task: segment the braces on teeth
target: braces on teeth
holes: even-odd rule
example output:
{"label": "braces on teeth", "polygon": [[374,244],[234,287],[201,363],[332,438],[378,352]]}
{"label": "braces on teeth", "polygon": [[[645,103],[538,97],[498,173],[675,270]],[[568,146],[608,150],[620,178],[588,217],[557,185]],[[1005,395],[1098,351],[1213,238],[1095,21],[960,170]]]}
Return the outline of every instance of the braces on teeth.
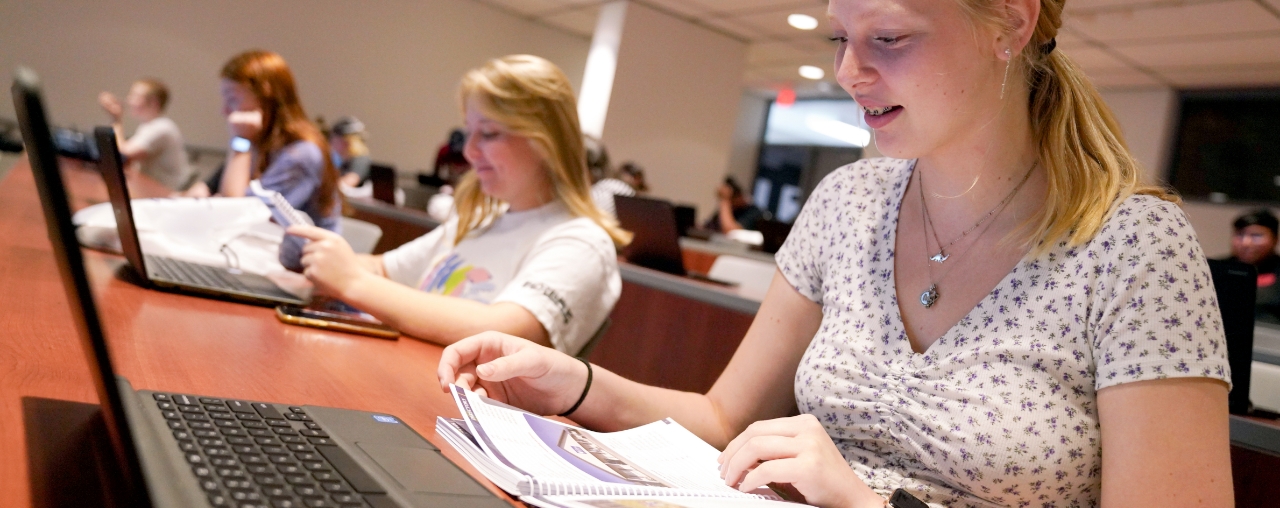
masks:
{"label": "braces on teeth", "polygon": [[882,115],[886,113],[896,106],[888,106],[881,108],[863,108],[866,113],[873,116],[878,116]]}

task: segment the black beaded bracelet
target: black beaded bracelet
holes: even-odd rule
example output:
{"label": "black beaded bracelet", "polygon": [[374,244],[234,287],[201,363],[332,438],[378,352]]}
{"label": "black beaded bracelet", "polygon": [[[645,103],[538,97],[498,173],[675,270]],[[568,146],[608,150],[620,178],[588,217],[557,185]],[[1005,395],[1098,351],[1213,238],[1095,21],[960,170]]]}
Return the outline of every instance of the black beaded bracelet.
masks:
{"label": "black beaded bracelet", "polygon": [[574,357],[585,365],[588,373],[586,383],[582,392],[578,400],[573,405],[573,406],[563,413],[559,414],[560,417],[566,417],[578,409],[585,399],[592,383],[593,375],[591,364],[586,359],[579,357]]}

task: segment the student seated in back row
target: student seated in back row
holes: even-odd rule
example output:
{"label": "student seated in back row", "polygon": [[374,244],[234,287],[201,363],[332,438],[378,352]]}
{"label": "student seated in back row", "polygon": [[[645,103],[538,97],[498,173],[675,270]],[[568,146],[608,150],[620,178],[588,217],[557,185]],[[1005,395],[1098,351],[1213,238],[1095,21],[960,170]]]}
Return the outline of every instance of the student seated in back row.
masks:
{"label": "student seated in back row", "polygon": [[1055,45],[1062,19],[1063,0],[830,0],[837,80],[862,106],[879,151],[893,158],[863,160],[834,171],[813,191],[777,259],[778,271],[741,346],[708,394],[696,394],[641,385],[552,350],[499,333],[484,333],[445,348],[438,372],[442,385],[453,381],[538,414],[568,414],[577,422],[600,432],[631,428],[669,417],[722,451],[719,471],[726,484],[746,492],[769,485],[799,493],[797,498],[821,507],[882,508],[898,488],[936,507],[1230,507],[1233,502],[1227,396],[1230,377],[1222,322],[1207,262],[1189,222],[1171,194],[1137,184],[1140,169],[1124,145],[1119,126],[1084,73]]}
{"label": "student seated in back row", "polygon": [[1280,255],[1276,254],[1277,242],[1277,232],[1280,228],[1280,221],[1268,209],[1260,208],[1237,217],[1233,223],[1233,233],[1231,243],[1231,255],[1228,260],[1246,263],[1254,266],[1257,271],[1257,285],[1255,315],[1256,320],[1271,323],[1280,323],[1280,284],[1277,284],[1277,275],[1280,271]]}
{"label": "student seated in back row", "polygon": [[[131,182],[141,179],[149,182],[138,189],[140,196],[163,197],[177,191],[183,191],[193,182],[194,174],[189,164],[183,138],[176,124],[164,115],[169,99],[169,90],[164,83],[156,79],[146,78],[132,84],[123,106],[115,95],[104,91],[99,96],[99,103],[111,118],[117,136],[120,153],[127,160],[129,169],[138,169],[137,173],[131,172]],[[140,122],[132,137],[124,138],[122,120],[126,105],[128,114]]]}
{"label": "student seated in back row", "polygon": [[358,187],[362,185],[368,180],[371,166],[371,160],[369,156],[369,150],[365,142],[365,126],[361,121],[353,117],[344,117],[335,122],[328,136],[331,148],[330,156],[333,164],[339,171],[341,184],[347,187]]}
{"label": "student seated in back row", "polygon": [[574,93],[568,80],[551,62],[530,55],[502,57],[467,73],[461,81],[460,99],[468,133],[463,153],[474,169],[463,177],[456,192],[456,215],[438,229],[381,256],[357,256],[340,236],[316,228],[294,227],[288,233],[312,240],[304,249],[304,272],[320,292],[345,301],[409,335],[446,345],[483,330],[498,329],[571,354],[577,353],[601,325],[622,292],[616,259],[616,246],[625,245],[631,237],[592,204]]}
{"label": "student seated in back row", "polygon": [[[265,189],[278,192],[295,208],[307,214],[318,227],[336,233],[340,232],[341,204],[338,173],[329,158],[329,146],[322,132],[308,119],[297,92],[292,72],[280,54],[260,50],[250,50],[233,57],[221,70],[220,88],[223,101],[223,111],[231,138],[227,161],[210,183],[198,182],[185,195],[198,197],[207,196],[212,192],[225,197],[241,197],[247,195],[250,181],[257,179]],[[302,240],[286,236],[280,248],[280,263],[291,270],[300,270]]]}
{"label": "student seated in back row", "polygon": [[715,214],[704,224],[704,228],[713,231],[727,233],[738,230],[754,230],[761,219],[765,218],[765,212],[750,202],[740,186],[732,177],[726,177],[717,190],[717,206]]}

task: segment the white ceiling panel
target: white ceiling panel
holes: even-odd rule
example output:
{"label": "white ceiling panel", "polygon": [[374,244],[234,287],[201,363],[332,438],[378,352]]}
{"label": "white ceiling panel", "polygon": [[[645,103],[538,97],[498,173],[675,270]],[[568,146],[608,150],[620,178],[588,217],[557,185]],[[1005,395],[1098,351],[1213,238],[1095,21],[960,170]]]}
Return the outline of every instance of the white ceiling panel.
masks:
{"label": "white ceiling panel", "polygon": [[[1058,38],[1058,48],[1073,58],[1100,87],[1118,88],[1167,84],[1190,87],[1280,85],[1280,0],[1068,0],[1064,27]],[[798,77],[797,68],[802,64],[817,65],[830,73],[834,48],[825,38],[829,31],[825,15],[827,0],[636,0],[642,3],[749,42],[746,85],[766,88],[782,86],[813,87],[815,82]],[[608,0],[475,0],[535,19],[579,36],[591,37],[600,5]],[[820,21],[819,29],[801,32],[785,23],[787,14],[807,13]],[[1155,76],[1144,73],[1143,69],[1154,69]]]}
{"label": "white ceiling panel", "polygon": [[710,26],[741,39],[748,41],[758,41],[764,37],[753,28],[741,24],[729,19],[712,18],[714,19],[704,19],[700,21],[704,24]]}
{"label": "white ceiling panel", "polygon": [[1202,41],[1168,44],[1133,46],[1118,46],[1114,50],[1148,67],[1222,66],[1227,65],[1266,64],[1280,62],[1280,36],[1264,38],[1234,39]]}
{"label": "white ceiling panel", "polygon": [[[1160,2],[1149,0],[1067,0],[1065,10],[1069,13],[1082,13],[1099,12],[1111,10],[1131,10],[1158,6],[1162,3],[1166,5],[1175,2]],[[1175,3],[1183,4],[1206,3],[1217,3],[1225,0],[1179,0]]]}
{"label": "white ceiling panel", "polygon": [[693,18],[703,18],[707,13],[706,9],[703,7],[685,0],[646,0],[646,3],[663,10],[669,11],[681,16]]}
{"label": "white ceiling panel", "polygon": [[1086,72],[1086,74],[1096,87],[1103,88],[1113,88],[1136,87],[1157,86],[1162,84],[1160,81],[1140,71],[1129,69],[1115,69],[1111,70]]}
{"label": "white ceiling panel", "polygon": [[1069,48],[1061,49],[1068,57],[1087,71],[1098,71],[1120,69],[1127,69],[1131,66],[1125,62],[1116,58],[1106,51],[1102,49],[1086,46],[1081,47]]}
{"label": "white ceiling panel", "polygon": [[1280,64],[1262,65],[1211,67],[1196,69],[1170,70],[1156,69],[1163,76],[1178,87],[1193,88],[1207,88],[1241,86],[1280,86]]}
{"label": "white ceiling panel", "polygon": [[1073,28],[1094,39],[1109,43],[1121,41],[1174,38],[1204,35],[1222,35],[1274,30],[1280,30],[1280,20],[1258,4],[1251,0],[1235,0],[1221,3],[1182,5],[1138,10],[1133,12],[1111,12],[1103,14],[1071,17],[1069,22]]}
{"label": "white ceiling panel", "polygon": [[709,12],[723,14],[730,14],[756,12],[771,10],[782,10],[795,7],[801,8],[809,6],[820,5],[825,9],[826,4],[825,0],[685,0],[698,6]]}
{"label": "white ceiling panel", "polygon": [[593,35],[597,21],[599,10],[599,6],[592,6],[569,11],[554,15],[541,18],[541,21],[566,30],[577,35],[584,36],[589,38]]}
{"label": "white ceiling panel", "polygon": [[562,0],[482,0],[482,2],[522,14],[532,16],[537,16],[549,12],[564,8],[566,2]]}
{"label": "white ceiling panel", "polygon": [[[806,8],[794,8],[766,13],[731,17],[733,22],[752,28],[763,37],[772,38],[816,38],[818,34],[825,34],[830,37],[831,30],[826,14],[826,6],[811,6]],[[815,30],[799,30],[789,25],[787,17],[791,14],[804,14],[817,18],[819,25]]]}
{"label": "white ceiling panel", "polygon": [[[759,75],[782,80],[800,82],[813,82],[810,80],[800,77],[798,71],[801,63],[792,64],[788,63],[786,64],[776,64],[764,66],[759,66],[752,69],[752,72]],[[824,71],[829,75],[832,71],[824,67]]]}
{"label": "white ceiling panel", "polygon": [[1060,30],[1056,38],[1058,48],[1069,49],[1090,46],[1089,42],[1065,30]]}

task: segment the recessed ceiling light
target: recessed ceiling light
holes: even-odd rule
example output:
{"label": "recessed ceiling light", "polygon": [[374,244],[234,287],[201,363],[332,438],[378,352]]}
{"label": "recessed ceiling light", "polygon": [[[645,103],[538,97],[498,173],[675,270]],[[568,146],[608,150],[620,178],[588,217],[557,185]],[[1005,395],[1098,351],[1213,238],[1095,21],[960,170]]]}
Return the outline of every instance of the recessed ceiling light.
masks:
{"label": "recessed ceiling light", "polygon": [[789,24],[795,28],[802,30],[812,30],[818,27],[818,20],[812,16],[804,14],[790,14],[787,19]]}
{"label": "recessed ceiling light", "polygon": [[808,65],[804,65],[799,68],[799,73],[802,77],[813,80],[821,80],[825,75],[824,69],[814,66]]}

